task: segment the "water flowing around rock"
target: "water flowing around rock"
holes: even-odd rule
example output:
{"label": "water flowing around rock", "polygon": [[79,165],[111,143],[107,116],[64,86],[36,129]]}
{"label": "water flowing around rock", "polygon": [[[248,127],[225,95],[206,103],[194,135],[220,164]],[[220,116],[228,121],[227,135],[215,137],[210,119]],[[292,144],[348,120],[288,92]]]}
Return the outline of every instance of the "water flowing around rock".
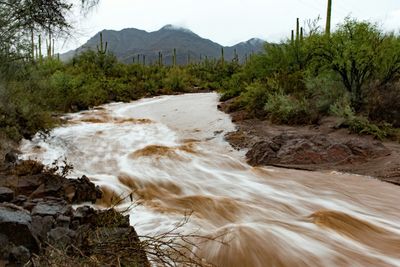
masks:
{"label": "water flowing around rock", "polygon": [[244,152],[234,151],[222,136],[235,128],[227,115],[217,110],[217,94],[189,94],[177,96],[165,96],[124,104],[120,103],[110,104],[90,111],[67,115],[67,124],[52,131],[50,137],[43,139],[38,136],[31,141],[25,141],[20,145],[25,158],[37,159],[50,165],[55,159],[65,159],[74,166],[73,177],[85,175],[102,188],[104,195],[103,200],[97,204],[102,207],[118,203],[125,208],[134,201],[140,205],[131,210],[131,221],[140,235],[150,235],[170,230],[188,212],[192,213],[189,222],[183,226],[184,232],[207,236],[211,239],[199,243],[195,251],[197,255],[218,266],[400,266],[400,231],[399,218],[400,212],[398,187],[367,177],[329,172],[311,172],[272,168],[251,167],[245,163]]}

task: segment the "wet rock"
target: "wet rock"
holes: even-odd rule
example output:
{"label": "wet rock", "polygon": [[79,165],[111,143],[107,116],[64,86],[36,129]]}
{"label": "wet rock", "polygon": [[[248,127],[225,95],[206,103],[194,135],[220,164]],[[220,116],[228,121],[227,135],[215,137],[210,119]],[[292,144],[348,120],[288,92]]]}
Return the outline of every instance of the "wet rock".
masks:
{"label": "wet rock", "polygon": [[64,200],[60,199],[50,199],[48,198],[44,200],[41,200],[36,204],[32,210],[32,215],[47,216],[52,216],[54,217],[58,215],[66,214],[66,213],[70,212],[71,208]]}
{"label": "wet rock", "polygon": [[41,180],[42,183],[31,193],[30,197],[33,198],[39,198],[47,196],[53,196],[58,197],[62,195],[63,193],[63,183],[59,176],[48,174],[46,175],[42,175]]}
{"label": "wet rock", "polygon": [[72,244],[74,239],[76,238],[77,234],[76,232],[70,229],[62,227],[57,227],[49,231],[48,236],[49,243],[58,248],[64,248],[69,245]]}
{"label": "wet rock", "polygon": [[98,198],[99,200],[102,196],[102,193],[99,187],[95,186],[86,176],[82,176],[81,178],[77,179],[71,179],[67,181],[64,185],[65,196],[69,201],[71,203],[75,203],[90,202],[95,203]]}
{"label": "wet rock", "polygon": [[18,264],[24,265],[26,263],[30,260],[31,254],[29,250],[25,247],[23,246],[16,246],[10,250],[9,260]]}
{"label": "wet rock", "polygon": [[57,224],[57,226],[67,228],[69,228],[71,222],[71,218],[67,216],[61,215],[59,215],[56,220]]}
{"label": "wet rock", "polygon": [[10,242],[18,246],[20,245],[24,246],[32,251],[38,251],[39,245],[36,236],[32,232],[32,228],[31,224],[32,220],[31,215],[25,210],[19,207],[12,204],[2,204],[0,207],[0,233],[7,236]]}
{"label": "wet rock", "polygon": [[14,198],[11,202],[12,203],[19,206],[23,206],[25,202],[29,201],[28,200],[28,197],[24,195],[18,195],[18,196]]}
{"label": "wet rock", "polygon": [[45,217],[37,216],[33,216],[32,219],[32,231],[42,242],[46,242],[47,240],[47,233],[54,227],[55,223],[55,219],[51,216],[43,216]]}
{"label": "wet rock", "polygon": [[7,164],[13,164],[17,162],[18,158],[18,151],[14,150],[13,150],[5,154],[4,162]]}
{"label": "wet rock", "polygon": [[0,203],[5,202],[10,202],[14,197],[14,191],[9,188],[5,187],[0,187]]}

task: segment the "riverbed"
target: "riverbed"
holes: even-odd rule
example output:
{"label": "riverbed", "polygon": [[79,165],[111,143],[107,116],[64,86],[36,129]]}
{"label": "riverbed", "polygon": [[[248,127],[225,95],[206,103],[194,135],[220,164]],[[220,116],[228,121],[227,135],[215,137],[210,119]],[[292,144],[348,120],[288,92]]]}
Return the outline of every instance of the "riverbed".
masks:
{"label": "riverbed", "polygon": [[38,135],[31,141],[24,140],[21,144],[24,159],[36,159],[49,166],[56,161],[61,165],[64,160],[75,167],[69,177],[86,176],[103,190],[105,198],[97,204],[98,209],[115,205],[122,210],[129,208],[131,221],[139,235],[154,235],[172,230],[186,217],[188,221],[179,227],[180,233],[208,237],[192,249],[196,255],[217,266],[400,266],[400,211],[398,187],[369,177],[327,171],[323,172],[313,172],[265,167],[252,167],[247,164],[244,157],[245,151],[236,151],[224,139],[225,134],[236,129],[228,114],[218,111],[218,95],[214,93],[204,93],[150,98],[128,103],[113,103],[83,112],[65,115],[66,123],[52,131],[48,137]]}

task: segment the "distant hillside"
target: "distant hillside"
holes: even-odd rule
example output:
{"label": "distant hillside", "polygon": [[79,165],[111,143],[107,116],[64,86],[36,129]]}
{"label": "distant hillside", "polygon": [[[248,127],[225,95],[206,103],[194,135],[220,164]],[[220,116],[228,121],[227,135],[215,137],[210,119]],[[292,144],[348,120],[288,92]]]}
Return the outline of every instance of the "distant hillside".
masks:
{"label": "distant hillside", "polygon": [[[106,30],[102,31],[104,42],[108,42],[108,50],[114,53],[119,60],[126,63],[137,62],[139,54],[140,62],[143,62],[143,55],[145,55],[146,64],[158,62],[159,52],[162,52],[164,64],[172,64],[173,50],[176,49],[177,57],[177,64],[186,64],[189,60],[192,62],[207,58],[221,58],[221,45],[210,40],[201,37],[187,29],[168,25],[157,31],[149,32],[133,28],[124,29],[120,31]],[[233,59],[235,48],[241,61],[250,54],[260,52],[263,48],[264,40],[254,38],[230,47],[224,47],[224,56],[227,61]],[[75,50],[70,51],[60,56],[64,60],[71,59],[75,54],[88,49],[96,49],[100,39],[100,33],[97,33],[82,46]]]}

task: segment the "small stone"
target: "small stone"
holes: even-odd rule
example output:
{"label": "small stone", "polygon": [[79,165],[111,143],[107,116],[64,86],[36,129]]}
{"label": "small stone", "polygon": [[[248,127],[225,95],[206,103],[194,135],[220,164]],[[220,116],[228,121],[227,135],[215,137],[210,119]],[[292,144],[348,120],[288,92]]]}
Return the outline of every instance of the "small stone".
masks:
{"label": "small stone", "polygon": [[59,216],[58,216],[56,220],[57,222],[57,226],[67,228],[69,228],[71,220],[71,218],[67,216],[61,215]]}
{"label": "small stone", "polygon": [[14,204],[19,206],[23,206],[24,204],[28,199],[28,197],[24,195],[19,195],[13,199],[12,202]]}
{"label": "small stone", "polygon": [[52,229],[48,234],[49,243],[58,248],[64,248],[73,242],[77,235],[76,232],[67,228],[59,227]]}
{"label": "small stone", "polygon": [[48,202],[41,202],[36,205],[32,210],[32,215],[47,216],[55,216],[60,214],[64,214],[68,211],[68,207],[65,203],[59,202],[53,201],[55,202],[50,202],[46,201]]}
{"label": "small stone", "polygon": [[12,164],[17,162],[18,158],[18,153],[15,151],[11,151],[9,152],[5,155],[5,157],[4,162],[6,163],[10,163]]}
{"label": "small stone", "polygon": [[14,196],[14,191],[7,187],[0,187],[0,203],[5,202],[9,202],[13,200]]}
{"label": "small stone", "polygon": [[31,256],[31,254],[29,250],[26,247],[22,246],[17,246],[13,248],[12,247],[10,254],[10,260],[11,262],[15,262],[20,264],[23,265],[29,261]]}
{"label": "small stone", "polygon": [[32,219],[32,232],[37,236],[43,241],[47,241],[47,235],[53,227],[55,224],[55,219],[51,216],[43,216],[45,217],[37,216],[33,216]]}

